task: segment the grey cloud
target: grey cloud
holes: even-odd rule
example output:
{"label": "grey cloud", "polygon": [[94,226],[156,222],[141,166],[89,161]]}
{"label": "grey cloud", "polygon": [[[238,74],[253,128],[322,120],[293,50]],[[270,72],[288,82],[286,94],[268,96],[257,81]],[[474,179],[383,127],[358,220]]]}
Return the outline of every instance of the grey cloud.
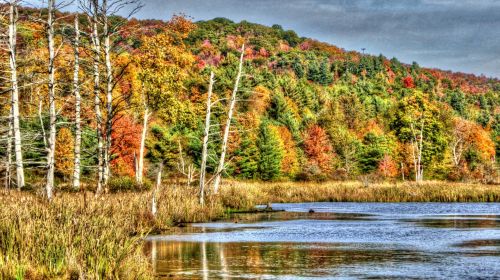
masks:
{"label": "grey cloud", "polygon": [[310,37],[335,44],[346,49],[359,50],[364,47],[369,52],[375,54],[381,53],[390,57],[394,56],[405,62],[417,61],[422,65],[426,66],[500,77],[499,57],[500,51],[500,1],[490,0],[333,0],[180,0],[144,0],[145,6],[137,16],[141,18],[153,18],[168,19],[172,14],[181,12],[191,16],[196,20],[203,20],[218,17],[226,17],[236,21],[246,20],[269,25],[276,23],[296,31],[302,36]]}

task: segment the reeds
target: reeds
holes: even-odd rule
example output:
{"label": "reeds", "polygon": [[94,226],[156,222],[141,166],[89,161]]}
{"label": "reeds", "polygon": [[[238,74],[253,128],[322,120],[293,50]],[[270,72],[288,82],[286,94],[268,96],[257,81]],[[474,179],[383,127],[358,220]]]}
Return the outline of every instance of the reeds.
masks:
{"label": "reeds", "polygon": [[151,191],[105,194],[96,198],[92,193],[59,193],[50,204],[34,192],[0,191],[0,279],[149,279],[154,277],[150,263],[141,250],[143,238],[147,234],[164,232],[181,223],[211,221],[226,215],[230,209],[248,210],[259,204],[274,202],[308,202],[333,201],[360,202],[500,202],[500,186],[491,186],[442,182],[428,182],[418,185],[410,183],[384,183],[368,185],[358,182],[341,182],[307,183],[284,182],[266,183],[229,181],[222,186],[219,195],[209,197],[204,207],[198,203],[198,189],[176,186],[164,186],[158,197],[158,210],[155,218],[151,213]]}
{"label": "reeds", "polygon": [[257,204],[292,202],[500,202],[500,185],[484,185],[430,181],[419,184],[410,182],[402,183],[376,183],[367,186],[360,182],[336,182],[314,183],[280,182],[268,183],[246,182],[232,182],[227,184],[223,191],[222,201],[225,206],[237,209],[247,209]]}
{"label": "reeds", "polygon": [[34,194],[14,191],[1,192],[0,200],[0,279],[148,279],[153,278],[152,270],[146,257],[142,252],[141,247],[144,236],[153,231],[160,231],[181,222],[190,222],[205,221],[219,217],[224,214],[222,204],[210,200],[204,208],[197,204],[196,190],[187,188],[172,188],[161,191],[157,216],[153,217],[150,211],[151,192],[102,195],[96,199],[92,193],[64,193],[57,196],[50,204]]}

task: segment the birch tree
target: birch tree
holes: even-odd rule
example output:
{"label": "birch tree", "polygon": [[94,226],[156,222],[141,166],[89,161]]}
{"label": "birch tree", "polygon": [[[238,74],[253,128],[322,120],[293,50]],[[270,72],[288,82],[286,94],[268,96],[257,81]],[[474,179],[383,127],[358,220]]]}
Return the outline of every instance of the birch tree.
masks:
{"label": "birch tree", "polygon": [[49,114],[49,132],[47,144],[47,164],[46,193],[48,201],[52,200],[53,195],[55,163],[56,133],[56,103],[55,90],[55,60],[54,25],[55,20],[54,16],[55,10],[55,0],[48,0],[47,20],[46,25],[47,32],[48,50],[49,57],[48,60],[48,82]]}
{"label": "birch tree", "polygon": [[201,162],[200,173],[199,185],[200,189],[200,204],[204,205],[205,197],[205,187],[206,167],[208,151],[209,135],[210,129],[211,107],[212,106],[211,99],[213,89],[214,81],[214,75],[213,70],[210,74],[209,87],[208,91],[206,104],[207,108],[206,109],[205,124],[203,138]]}
{"label": "birch tree", "polygon": [[107,186],[108,179],[110,175],[110,160],[111,138],[112,126],[113,104],[113,70],[111,62],[111,33],[109,24],[108,11],[108,0],[102,0],[102,22],[103,26],[104,46],[103,50],[105,58],[106,78],[106,122],[105,143],[103,159],[104,169],[103,176],[103,184]]}
{"label": "birch tree", "polygon": [[102,125],[101,100],[100,99],[100,75],[101,53],[101,47],[99,31],[99,4],[98,0],[80,0],[80,7],[87,16],[90,27],[90,33],[92,57],[93,94],[94,96],[94,109],[96,124],[97,154],[97,172],[98,174],[96,190],[96,196],[102,192],[103,176],[104,169],[103,166],[103,148]]}
{"label": "birch tree", "polygon": [[17,43],[16,39],[17,35],[18,7],[18,0],[12,0],[8,2],[9,15],[8,28],[7,50],[9,57],[10,82],[11,100],[11,112],[12,132],[14,139],[14,149],[16,172],[16,178],[17,188],[19,189],[23,188],[25,184],[24,175],[21,134],[20,127],[19,94],[17,70],[17,63],[16,59],[17,53]]}
{"label": "birch tree", "polygon": [[236,77],[234,86],[232,94],[230,100],[228,113],[222,141],[222,144],[220,157],[218,167],[216,171],[214,182],[214,193],[217,194],[220,185],[222,173],[224,172],[225,166],[225,158],[227,150],[227,144],[229,137],[230,129],[234,111],[239,84],[241,78],[243,65],[244,53],[244,45],[243,43],[241,50],[237,76]]}
{"label": "birch tree", "polygon": [[412,155],[414,166],[415,176],[415,180],[418,184],[423,181],[423,176],[424,168],[422,164],[422,155],[424,138],[423,134],[424,128],[424,118],[422,117],[420,124],[420,129],[416,132],[415,126],[413,122],[410,123],[411,133],[412,131],[412,137],[410,141],[412,149]]}
{"label": "birch tree", "polygon": [[137,161],[136,180],[141,186],[143,182],[144,165],[144,161],[145,143],[147,135],[148,127],[148,121],[151,114],[149,111],[148,101],[147,100],[148,96],[144,94],[144,89],[142,85],[141,90],[141,97],[143,105],[143,124],[141,136],[140,146],[139,153],[139,157]]}
{"label": "birch tree", "polygon": [[73,89],[75,97],[75,133],[74,156],[74,161],[73,184],[73,188],[77,190],[80,188],[80,176],[81,168],[80,164],[81,156],[81,103],[79,75],[79,52],[80,38],[79,21],[78,14],[75,14],[74,23],[74,27],[75,35],[73,43],[74,54],[74,58]]}

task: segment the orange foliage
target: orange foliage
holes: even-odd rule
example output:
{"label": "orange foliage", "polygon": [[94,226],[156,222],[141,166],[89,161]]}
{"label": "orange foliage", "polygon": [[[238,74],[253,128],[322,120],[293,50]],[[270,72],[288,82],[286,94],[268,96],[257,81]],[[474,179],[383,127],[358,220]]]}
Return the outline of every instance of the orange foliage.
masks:
{"label": "orange foliage", "polygon": [[282,143],[284,155],[281,164],[281,169],[282,173],[287,174],[293,176],[298,172],[299,168],[299,164],[298,159],[295,142],[290,132],[287,127],[283,126],[279,126],[277,129],[278,134]]}
{"label": "orange foliage", "polygon": [[313,125],[308,128],[304,137],[304,150],[309,160],[309,163],[318,166],[323,172],[327,172],[331,170],[332,164],[333,150],[329,140],[326,133],[319,125]]}
{"label": "orange foliage", "polygon": [[270,91],[266,88],[262,86],[258,86],[254,88],[251,99],[249,103],[250,112],[251,111],[259,115],[263,114],[268,108],[270,104]]}
{"label": "orange foliage", "polygon": [[111,152],[112,156],[111,164],[115,174],[122,175],[135,176],[135,157],[138,153],[140,146],[140,139],[142,131],[142,126],[134,122],[131,116],[127,115],[119,115],[113,125]]}
{"label": "orange foliage", "polygon": [[70,177],[73,171],[74,161],[74,138],[70,129],[64,127],[59,130],[56,137],[55,166],[57,172],[65,177]]}
{"label": "orange foliage", "polygon": [[383,159],[379,162],[378,170],[380,174],[381,174],[385,177],[394,177],[398,175],[398,168],[396,164],[392,158],[388,155],[385,155]]}
{"label": "orange foliage", "polygon": [[473,148],[477,151],[481,158],[481,159],[485,161],[492,160],[495,155],[495,145],[493,141],[490,136],[489,132],[476,123],[459,118],[454,119],[454,128],[453,133],[454,141],[456,141],[457,145],[462,145],[465,149],[469,148]]}

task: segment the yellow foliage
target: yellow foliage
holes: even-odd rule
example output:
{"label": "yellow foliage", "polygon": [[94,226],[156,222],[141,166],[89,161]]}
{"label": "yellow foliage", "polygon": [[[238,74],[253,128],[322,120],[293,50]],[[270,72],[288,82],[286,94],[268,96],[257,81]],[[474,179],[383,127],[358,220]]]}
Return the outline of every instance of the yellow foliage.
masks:
{"label": "yellow foliage", "polygon": [[56,137],[55,166],[57,172],[65,177],[69,177],[73,172],[74,160],[74,139],[72,133],[69,129],[64,127],[60,129]]}

